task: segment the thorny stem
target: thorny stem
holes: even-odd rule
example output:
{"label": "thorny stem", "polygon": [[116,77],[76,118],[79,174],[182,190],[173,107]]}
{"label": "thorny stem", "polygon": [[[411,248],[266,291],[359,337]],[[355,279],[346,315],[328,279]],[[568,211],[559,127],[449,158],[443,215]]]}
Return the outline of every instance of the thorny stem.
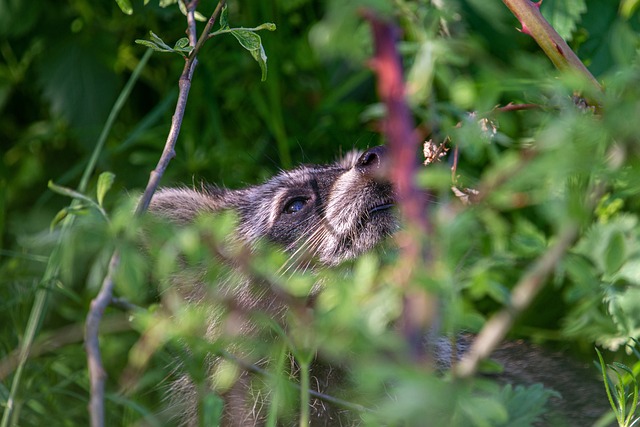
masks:
{"label": "thorny stem", "polygon": [[[114,284],[114,277],[119,265],[120,259],[119,251],[115,250],[111,258],[109,269],[98,294],[92,302],[87,317],[85,331],[85,344],[87,355],[91,388],[91,397],[89,407],[92,427],[104,427],[104,391],[106,375],[102,366],[98,337],[98,329],[105,309],[111,303]],[[197,55],[205,42],[226,0],[220,0],[203,31],[186,61],[179,82],[179,92],[177,105],[173,116],[170,130],[161,156],[155,169],[151,172],[148,184],[138,204],[135,215],[140,216],[146,211],[153,195],[170,161],[175,155],[175,147],[184,115],[192,78],[197,62]],[[195,25],[194,11],[198,1],[192,0],[187,5],[188,34],[190,43],[194,43]]]}
{"label": "thorny stem", "polygon": [[[530,35],[534,39],[549,58],[560,71],[572,70],[582,76],[596,89],[596,92],[601,92],[602,88],[600,84],[562,38],[541,14],[539,9],[542,1],[535,3],[529,0],[503,0],[503,2],[511,11],[522,24],[522,32]],[[597,100],[590,100],[589,103],[597,108],[598,104]]]}
{"label": "thorny stem", "polygon": [[[406,94],[400,57],[396,47],[398,30],[392,23],[381,20],[371,11],[365,10],[361,13],[369,21],[373,34],[375,54],[370,63],[377,76],[377,90],[380,98],[386,107],[386,116],[383,127],[384,133],[390,150],[391,164],[389,175],[394,185],[401,213],[407,223],[409,229],[419,230],[424,234],[428,234],[432,228],[426,214],[426,194],[418,188],[415,182],[415,174],[417,170],[416,148],[418,147],[418,135],[414,128],[412,116],[405,99]],[[405,294],[401,326],[402,332],[410,347],[414,359],[418,361],[425,358],[425,347],[423,341],[426,327],[433,322],[435,315],[435,305],[422,289],[406,289]],[[398,281],[410,284],[412,266],[430,259],[430,254],[422,245],[416,233],[405,233],[405,241],[402,248],[402,258],[406,263],[408,273]]]}

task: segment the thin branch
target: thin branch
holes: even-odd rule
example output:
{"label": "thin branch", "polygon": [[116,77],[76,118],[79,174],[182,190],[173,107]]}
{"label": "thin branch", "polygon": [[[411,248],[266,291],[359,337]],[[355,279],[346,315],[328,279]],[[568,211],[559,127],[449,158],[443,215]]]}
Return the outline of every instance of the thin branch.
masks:
{"label": "thin branch", "polygon": [[[104,311],[112,300],[115,273],[118,269],[120,258],[119,252],[115,250],[111,259],[108,272],[97,296],[91,303],[86,322],[85,337],[91,389],[91,398],[89,408],[92,427],[104,427],[104,385],[106,377],[102,364],[99,346],[98,335],[99,325]],[[138,204],[135,214],[139,217],[147,210],[152,197],[170,161],[175,155],[175,147],[184,115],[192,78],[197,62],[197,55],[206,40],[226,0],[220,0],[201,35],[186,61],[179,82],[179,95],[170,130],[161,156],[155,169],[151,172],[148,184]],[[188,35],[192,44],[195,31],[195,8],[197,4],[197,0],[191,0],[187,6]]]}
{"label": "thin branch", "polygon": [[195,46],[197,42],[197,31],[195,15],[195,11],[200,0],[190,0],[185,6],[187,13],[187,21],[188,23],[186,31],[189,41],[190,46]]}
{"label": "thin branch", "polygon": [[501,107],[497,107],[492,111],[502,112],[519,111],[524,110],[541,109],[542,107],[541,105],[528,103],[522,104],[516,104],[510,103],[505,106]]}
{"label": "thin branch", "polygon": [[[225,0],[220,0],[197,41],[194,48],[187,59],[179,80],[179,93],[176,108],[173,116],[170,130],[160,159],[156,167],[151,173],[148,183],[136,209],[136,215],[141,215],[146,211],[164,173],[170,161],[175,155],[175,147],[180,130],[185,111],[191,84],[191,80],[197,63],[197,55],[206,41],[217,18],[226,2]],[[190,26],[195,26],[194,10],[193,8],[197,2],[189,2],[187,17]],[[190,35],[193,30],[189,30]]]}
{"label": "thin branch", "polygon": [[98,336],[99,328],[103,313],[111,301],[114,284],[113,278],[118,267],[119,263],[119,254],[116,250],[112,256],[110,262],[108,272],[102,284],[100,291],[94,300],[92,300],[86,321],[85,332],[85,345],[87,356],[90,377],[91,391],[91,396],[89,406],[90,417],[92,427],[104,426],[104,391],[106,375],[102,365]]}

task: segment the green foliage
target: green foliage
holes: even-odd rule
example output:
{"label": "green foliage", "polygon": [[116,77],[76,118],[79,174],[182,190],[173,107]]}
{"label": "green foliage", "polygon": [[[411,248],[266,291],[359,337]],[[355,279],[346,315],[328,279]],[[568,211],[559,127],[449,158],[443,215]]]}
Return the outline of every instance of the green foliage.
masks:
{"label": "green foliage", "polygon": [[186,58],[194,47],[189,46],[189,42],[186,37],[180,38],[175,44],[173,48],[169,46],[159,37],[151,31],[150,36],[151,40],[136,40],[136,43],[140,44],[147,47],[159,52],[171,52],[176,53]]}
{"label": "green foliage", "polygon": [[587,8],[585,0],[580,0],[562,1],[553,0],[543,2],[541,9],[543,14],[558,33],[566,40],[571,40],[573,33],[576,29],[582,14],[586,12]]}
{"label": "green foliage", "polygon": [[[226,33],[232,34],[238,41],[243,48],[247,50],[258,63],[260,67],[262,75],[261,81],[265,81],[267,74],[267,56],[262,45],[261,37],[255,32],[265,29],[269,31],[276,31],[276,26],[272,23],[265,23],[253,28],[231,28],[228,23],[228,7],[225,5],[222,9],[220,16],[220,29],[211,33],[211,37]],[[187,58],[190,53],[193,49],[189,44],[189,40],[183,37],[176,42],[173,48],[169,46],[159,37],[151,31],[150,34],[150,40],[136,40],[136,43],[150,48],[159,52],[170,52],[175,53]]]}
{"label": "green foliage", "polygon": [[267,57],[262,44],[261,37],[255,32],[264,29],[271,31],[276,31],[276,26],[272,23],[265,23],[253,29],[235,28],[231,28],[228,23],[228,7],[225,5],[222,10],[220,17],[220,29],[212,34],[212,36],[229,32],[237,39],[241,46],[247,50],[258,63],[261,69],[262,75],[261,80],[265,82],[267,75],[267,64],[266,66]]}
{"label": "green foliage", "polygon": [[[234,354],[251,354],[248,363],[265,361],[253,387],[264,403],[269,420],[298,420],[305,398],[304,383],[314,384],[313,373],[304,368],[315,351],[350,370],[338,397],[365,425],[423,425],[424,420],[439,420],[444,425],[532,425],[548,414],[548,400],[556,395],[539,385],[511,386],[480,379],[463,382],[452,379],[445,367],[439,375],[410,360],[408,346],[392,325],[400,322],[406,289],[399,285],[407,270],[391,245],[332,271],[281,272],[286,256],[266,243],[249,254],[229,243],[234,217],[203,218],[192,227],[181,228],[131,219],[137,193],[144,187],[166,139],[183,62],[158,54],[143,63],[144,50],[134,42],[149,33],[142,45],[188,57],[183,2],[73,1],[64,3],[0,1],[0,256],[0,406],[5,410],[14,378],[21,376],[9,425],[87,425],[88,378],[81,334],[87,309],[103,280],[113,247],[121,251],[123,261],[116,280],[116,294],[140,307],[125,313],[112,306],[107,310],[101,342],[108,379],[107,425],[165,425],[162,403],[178,360],[199,386],[209,379],[202,367],[212,354],[225,360],[215,378],[223,391],[242,371]],[[480,330],[488,317],[511,301],[512,289],[533,262],[548,251],[568,225],[579,225],[579,239],[556,264],[554,274],[534,304],[516,323],[509,334],[592,359],[593,342],[615,351],[640,336],[640,236],[637,229],[640,204],[639,122],[638,1],[544,1],[542,10],[605,87],[601,116],[575,107],[571,97],[581,82],[555,70],[502,4],[472,0],[449,1],[441,8],[428,1],[284,1],[250,3],[230,2],[199,59],[175,157],[163,180],[163,185],[207,181],[234,188],[258,181],[300,162],[326,162],[352,148],[381,144],[378,128],[385,109],[376,101],[374,76],[365,64],[373,52],[369,26],[357,12],[366,7],[401,26],[400,48],[408,82],[407,95],[420,133],[438,143],[447,139],[458,148],[457,170],[452,175],[450,158],[420,170],[420,182],[431,190],[433,235],[423,237],[433,260],[413,267],[413,285],[436,298],[443,335]],[[221,257],[244,262],[248,271],[301,299],[318,281],[326,284],[310,317],[292,312],[284,329],[262,313],[252,313],[261,325],[257,338],[237,336],[238,319],[218,287],[220,277],[239,280]],[[623,401],[640,363],[622,352],[614,355],[618,385],[606,387],[614,403]],[[206,297],[219,303],[208,307],[185,303],[172,285],[177,275],[207,282]],[[213,424],[220,418],[221,402],[216,393],[201,393],[202,423]],[[482,202],[466,207],[451,193],[450,186],[481,190]],[[215,313],[231,333],[212,340],[205,338],[207,320]],[[536,109],[499,112],[495,105],[537,103]],[[34,335],[31,355],[20,368],[19,348]],[[132,75],[140,77],[134,85],[112,110],[118,93]],[[616,404],[613,411],[632,423],[634,404],[621,412]],[[200,1],[200,18],[210,15],[216,4]],[[98,139],[110,111],[119,111],[106,132]],[[602,388],[592,402],[606,404]],[[260,68],[263,82],[258,81],[254,60]],[[269,55],[269,75],[266,79],[266,51]]]}
{"label": "green foliage", "polygon": [[[620,427],[630,427],[638,423],[640,419],[635,413],[638,406],[638,384],[633,370],[621,363],[615,363],[612,365],[606,365],[600,351],[596,349],[601,369],[606,392],[617,421]],[[615,375],[615,381],[611,379],[607,372],[608,367]]]}

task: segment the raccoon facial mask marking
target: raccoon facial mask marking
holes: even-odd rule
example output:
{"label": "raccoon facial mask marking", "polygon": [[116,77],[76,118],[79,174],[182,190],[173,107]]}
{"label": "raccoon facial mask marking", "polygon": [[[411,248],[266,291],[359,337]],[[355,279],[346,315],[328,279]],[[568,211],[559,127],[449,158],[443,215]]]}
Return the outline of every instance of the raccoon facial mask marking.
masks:
{"label": "raccoon facial mask marking", "polygon": [[347,154],[342,160],[330,165],[304,165],[289,171],[284,171],[262,184],[238,190],[229,190],[212,187],[199,191],[184,188],[176,189],[163,189],[152,199],[150,211],[182,223],[187,222],[201,212],[213,212],[228,209],[234,210],[239,214],[238,235],[246,244],[251,245],[264,238],[281,245],[291,254],[291,260],[312,256],[327,265],[335,265],[343,261],[354,258],[371,249],[398,227],[392,208],[394,204],[394,194],[391,184],[381,173],[385,164],[386,151],[384,147],[375,147],[363,152],[354,151]]}

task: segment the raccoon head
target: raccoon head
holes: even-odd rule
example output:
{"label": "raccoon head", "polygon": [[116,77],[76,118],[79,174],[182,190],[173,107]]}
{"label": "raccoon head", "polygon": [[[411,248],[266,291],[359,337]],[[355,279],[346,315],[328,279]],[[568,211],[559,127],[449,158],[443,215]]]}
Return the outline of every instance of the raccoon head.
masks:
{"label": "raccoon head", "polygon": [[386,153],[385,147],[375,147],[363,152],[352,151],[341,160],[331,165],[304,165],[289,171],[284,171],[262,184],[238,190],[229,190],[212,187],[199,191],[188,189],[163,189],[153,199],[150,210],[180,223],[187,223],[198,213],[234,209],[239,217],[237,233],[241,240],[251,245],[263,238],[283,246],[292,258],[307,259],[312,257],[327,265],[335,265],[343,261],[354,258],[371,249],[395,230],[397,222],[392,208],[394,204],[394,192],[390,183],[383,175]]}

